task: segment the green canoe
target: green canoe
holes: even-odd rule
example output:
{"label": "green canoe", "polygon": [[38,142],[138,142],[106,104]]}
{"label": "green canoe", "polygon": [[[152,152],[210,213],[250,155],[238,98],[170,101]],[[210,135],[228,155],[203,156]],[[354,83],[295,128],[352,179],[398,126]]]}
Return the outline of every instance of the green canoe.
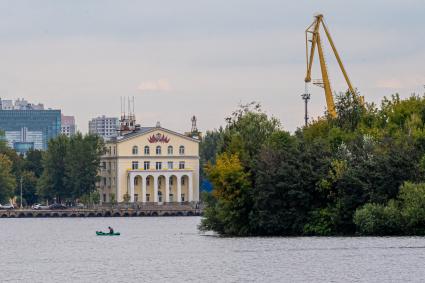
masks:
{"label": "green canoe", "polygon": [[121,234],[118,232],[112,233],[112,234],[108,232],[108,233],[103,232],[99,231],[96,231],[96,235],[99,236],[118,236]]}

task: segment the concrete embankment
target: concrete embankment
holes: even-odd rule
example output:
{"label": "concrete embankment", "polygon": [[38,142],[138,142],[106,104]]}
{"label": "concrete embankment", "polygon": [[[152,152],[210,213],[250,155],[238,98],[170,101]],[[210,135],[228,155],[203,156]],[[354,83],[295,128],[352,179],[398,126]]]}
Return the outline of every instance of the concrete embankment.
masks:
{"label": "concrete embankment", "polygon": [[20,218],[43,217],[130,217],[153,216],[198,216],[202,215],[202,209],[193,207],[189,205],[139,205],[141,206],[125,207],[100,207],[89,209],[72,209],[72,208],[60,210],[40,210],[24,209],[0,210],[0,218]]}

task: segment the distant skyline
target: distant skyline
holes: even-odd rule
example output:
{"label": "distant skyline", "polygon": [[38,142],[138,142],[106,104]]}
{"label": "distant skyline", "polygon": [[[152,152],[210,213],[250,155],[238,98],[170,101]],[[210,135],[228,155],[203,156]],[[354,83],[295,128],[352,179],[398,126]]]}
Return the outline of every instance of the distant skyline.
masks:
{"label": "distant skyline", "polygon": [[[424,2],[419,0],[336,1],[260,1],[243,0],[117,1],[62,1],[56,0],[34,1],[0,1],[0,99],[24,98],[33,103],[43,103],[46,108],[61,109],[65,115],[75,116],[78,130],[87,132],[89,119],[102,115],[119,117],[120,111],[120,96],[135,96],[135,111],[138,122],[145,126],[153,126],[160,120],[161,126],[182,132],[190,130],[190,117],[197,115],[198,127],[203,131],[224,125],[224,119],[241,103],[259,101],[267,113],[280,119],[284,129],[292,131],[303,124],[303,102],[300,96],[304,91],[305,61],[304,29],[311,23],[316,12],[323,14],[353,84],[368,101],[378,102],[384,97],[397,92],[404,98],[414,93],[424,94],[425,33]],[[311,116],[317,117],[325,111],[325,99],[322,89],[311,86],[312,98],[309,105]],[[344,91],[346,87],[335,61],[327,48],[327,60],[334,91]],[[317,63],[312,78],[320,78]]]}

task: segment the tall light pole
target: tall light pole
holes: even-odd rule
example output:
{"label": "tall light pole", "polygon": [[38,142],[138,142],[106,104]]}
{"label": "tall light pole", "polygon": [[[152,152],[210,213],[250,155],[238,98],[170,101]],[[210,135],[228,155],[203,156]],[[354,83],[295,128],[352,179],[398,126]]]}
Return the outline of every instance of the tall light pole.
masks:
{"label": "tall light pole", "polygon": [[23,178],[21,175],[20,182],[20,206],[21,210],[23,208],[22,203],[22,199],[23,195],[22,188],[23,182]]}
{"label": "tall light pole", "polygon": [[308,124],[308,118],[309,120],[308,113],[308,102],[310,99],[310,93],[309,93],[306,91],[305,93],[301,95],[301,96],[305,103],[305,115],[304,120],[305,118],[305,125],[307,128]]}

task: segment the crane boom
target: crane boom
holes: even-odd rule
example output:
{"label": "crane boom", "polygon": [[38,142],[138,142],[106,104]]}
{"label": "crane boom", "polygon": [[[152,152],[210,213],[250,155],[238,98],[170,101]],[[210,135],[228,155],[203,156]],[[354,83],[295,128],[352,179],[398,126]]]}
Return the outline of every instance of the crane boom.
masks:
{"label": "crane boom", "polygon": [[[306,44],[306,50],[307,68],[305,80],[306,85],[311,82],[311,76],[314,54],[317,47],[322,76],[322,83],[313,83],[324,87],[328,113],[333,117],[336,117],[335,106],[330,82],[323,49],[323,44],[320,35],[320,26],[322,26],[325,32],[325,34],[329,42],[343,74],[348,87],[349,92],[355,96],[355,92],[344,66],[333,41],[329,31],[324,22],[323,15],[321,14],[315,16],[315,21],[305,30]],[[308,38],[311,33],[311,39]],[[310,49],[309,44],[311,44]]]}

